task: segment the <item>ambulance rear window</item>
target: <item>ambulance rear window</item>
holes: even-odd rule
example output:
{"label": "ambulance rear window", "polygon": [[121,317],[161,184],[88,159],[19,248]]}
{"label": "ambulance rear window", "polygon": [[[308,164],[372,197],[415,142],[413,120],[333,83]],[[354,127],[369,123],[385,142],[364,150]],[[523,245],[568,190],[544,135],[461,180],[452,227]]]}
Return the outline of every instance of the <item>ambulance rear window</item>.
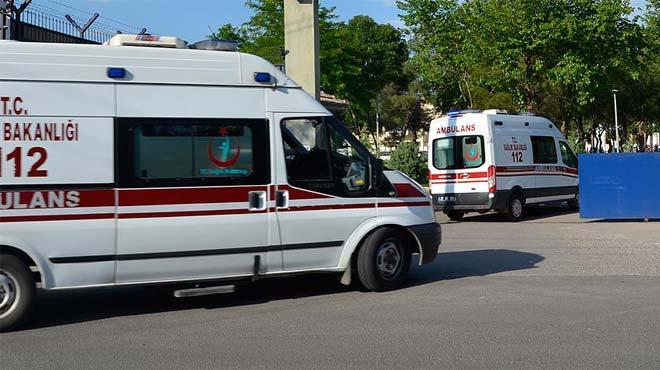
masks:
{"label": "ambulance rear window", "polygon": [[433,163],[435,168],[443,170],[454,169],[467,169],[480,167],[485,162],[484,145],[484,141],[483,136],[460,136],[456,137],[447,137],[434,140],[433,145]]}
{"label": "ambulance rear window", "polygon": [[438,139],[434,141],[433,152],[433,158],[434,166],[439,169],[449,169],[456,168],[455,151],[455,137],[448,138]]}

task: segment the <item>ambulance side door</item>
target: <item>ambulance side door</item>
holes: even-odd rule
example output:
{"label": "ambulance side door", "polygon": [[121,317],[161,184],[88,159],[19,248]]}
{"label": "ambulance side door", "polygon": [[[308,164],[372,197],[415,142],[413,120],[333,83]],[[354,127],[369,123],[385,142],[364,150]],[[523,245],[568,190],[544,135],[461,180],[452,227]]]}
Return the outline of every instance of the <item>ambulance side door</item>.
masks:
{"label": "ambulance side door", "polygon": [[[117,283],[136,282],[190,280],[221,277],[239,277],[267,272],[268,266],[267,257],[272,246],[279,248],[276,220],[268,204],[271,173],[269,121],[265,116],[262,90],[256,89],[241,89],[226,87],[166,86],[134,86],[118,85],[118,117],[117,124],[119,175],[117,237]],[[275,265],[281,267],[281,252],[275,254]],[[250,102],[250,109],[236,102]]]}
{"label": "ambulance side door", "polygon": [[342,136],[341,129],[330,121],[335,119],[330,116],[299,113],[274,113],[273,121],[277,127],[276,148],[277,184],[274,198],[282,242],[284,265],[285,271],[330,268],[338,266],[344,244],[361,223],[377,216],[376,199],[361,195],[361,190],[368,188],[369,174],[368,159]]}
{"label": "ambulance side door", "polygon": [[571,195],[577,193],[578,181],[578,159],[570,147],[570,145],[563,139],[558,140],[560,161],[564,166],[562,170],[563,176],[563,186],[567,188],[567,190],[571,191]]}

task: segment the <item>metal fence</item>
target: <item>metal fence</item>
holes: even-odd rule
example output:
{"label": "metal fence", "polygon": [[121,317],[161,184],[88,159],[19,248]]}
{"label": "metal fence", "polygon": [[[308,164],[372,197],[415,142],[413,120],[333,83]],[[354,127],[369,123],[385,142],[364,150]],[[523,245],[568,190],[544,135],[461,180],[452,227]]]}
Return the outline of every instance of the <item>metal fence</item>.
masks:
{"label": "metal fence", "polygon": [[14,19],[13,26],[13,38],[18,41],[39,42],[87,43],[88,44],[93,43],[97,44],[105,41],[112,37],[115,33],[96,29],[92,27],[81,36],[78,29],[65,19],[61,19],[32,10],[28,8],[20,15],[20,19]]}
{"label": "metal fence", "polygon": [[660,153],[624,153],[622,154],[593,154],[579,155],[579,166],[580,216],[584,218],[623,219],[660,219]]}

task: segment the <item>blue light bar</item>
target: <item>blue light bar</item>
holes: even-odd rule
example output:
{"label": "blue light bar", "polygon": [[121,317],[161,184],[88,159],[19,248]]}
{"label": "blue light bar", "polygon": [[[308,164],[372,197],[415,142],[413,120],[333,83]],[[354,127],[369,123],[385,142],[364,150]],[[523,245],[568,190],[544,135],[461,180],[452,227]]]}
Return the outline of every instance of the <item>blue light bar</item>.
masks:
{"label": "blue light bar", "polygon": [[270,83],[272,78],[271,74],[267,72],[256,72],[254,75],[255,81],[261,83]]}
{"label": "blue light bar", "polygon": [[453,110],[449,110],[447,114],[450,117],[456,117],[460,116],[464,114],[475,113],[481,113],[482,111],[478,109],[466,109],[462,110],[458,109],[451,109]]}
{"label": "blue light bar", "polygon": [[107,70],[107,75],[109,78],[116,79],[122,79],[126,77],[126,70],[125,68],[113,67],[108,67]]}

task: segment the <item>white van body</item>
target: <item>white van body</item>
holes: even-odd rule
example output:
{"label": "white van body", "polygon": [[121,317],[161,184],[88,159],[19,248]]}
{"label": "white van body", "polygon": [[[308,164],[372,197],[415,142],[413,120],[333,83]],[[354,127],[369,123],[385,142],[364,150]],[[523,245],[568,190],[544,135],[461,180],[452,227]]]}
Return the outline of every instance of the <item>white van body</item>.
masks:
{"label": "white van body", "polygon": [[522,207],[527,206],[569,201],[574,207],[578,194],[578,179],[577,160],[566,140],[554,124],[546,118],[529,115],[511,115],[498,110],[454,112],[433,121],[430,126],[428,160],[431,192],[435,208],[448,214],[451,218],[460,219],[464,213],[474,211],[483,212],[494,210],[506,213],[515,221],[522,217]]}
{"label": "white van body", "polygon": [[[414,252],[421,254],[420,264],[433,261],[441,238],[430,197],[419,184],[397,171],[382,171],[382,163],[371,156],[326,109],[274,66],[258,57],[242,53],[149,47],[44,44],[4,41],[0,43],[0,221],[0,254],[14,256],[37,271],[42,289],[65,289],[122,285],[227,280],[308,272],[343,272],[345,283],[360,246],[379,229],[396,230]],[[388,256],[376,256],[385,268]]]}

